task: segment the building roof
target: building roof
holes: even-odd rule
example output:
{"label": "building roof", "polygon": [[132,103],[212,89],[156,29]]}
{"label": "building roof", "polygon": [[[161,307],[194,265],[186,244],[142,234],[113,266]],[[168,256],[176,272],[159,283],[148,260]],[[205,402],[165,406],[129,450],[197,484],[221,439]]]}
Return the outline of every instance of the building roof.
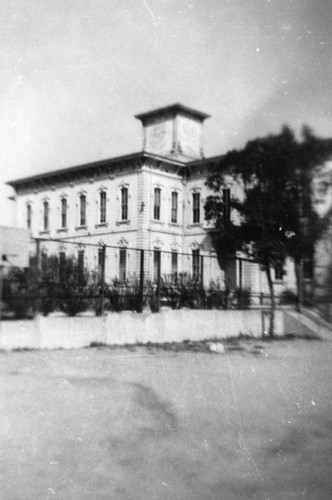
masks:
{"label": "building roof", "polygon": [[110,166],[126,162],[137,160],[151,159],[157,161],[180,167],[185,166],[184,162],[174,159],[145,152],[139,152],[126,155],[97,161],[85,164],[60,169],[26,177],[6,182],[6,184],[16,188],[24,184],[36,181],[48,180],[49,179],[70,174],[81,173],[92,168],[106,168]]}
{"label": "building roof", "polygon": [[202,121],[210,117],[210,115],[188,107],[183,105],[179,103],[175,103],[175,104],[155,109],[150,111],[135,115],[135,119],[136,118],[144,122],[149,118],[154,117],[157,115],[161,115],[172,112],[183,112],[191,115],[196,117]]}

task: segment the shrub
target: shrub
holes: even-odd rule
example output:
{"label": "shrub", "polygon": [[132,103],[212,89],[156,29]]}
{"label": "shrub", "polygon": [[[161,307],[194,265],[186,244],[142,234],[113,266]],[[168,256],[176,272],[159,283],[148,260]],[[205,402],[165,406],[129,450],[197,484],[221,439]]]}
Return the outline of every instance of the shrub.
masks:
{"label": "shrub", "polygon": [[61,269],[59,271],[59,282],[58,291],[59,295],[58,300],[60,310],[64,312],[70,316],[74,316],[79,313],[87,310],[90,304],[89,277],[89,273],[86,268],[81,269],[75,257],[67,257],[61,265]]}
{"label": "shrub", "polygon": [[249,309],[251,304],[251,299],[252,293],[250,288],[240,288],[238,287],[234,290],[232,302],[234,307],[244,309]]}
{"label": "shrub", "polygon": [[33,290],[31,277],[28,269],[12,268],[5,279],[3,287],[3,300],[9,312],[13,314],[16,319],[24,319],[32,316],[33,302]]}
{"label": "shrub", "polygon": [[298,302],[298,297],[294,290],[288,289],[284,289],[280,295],[280,304],[287,305],[285,304],[292,305],[296,305]]}

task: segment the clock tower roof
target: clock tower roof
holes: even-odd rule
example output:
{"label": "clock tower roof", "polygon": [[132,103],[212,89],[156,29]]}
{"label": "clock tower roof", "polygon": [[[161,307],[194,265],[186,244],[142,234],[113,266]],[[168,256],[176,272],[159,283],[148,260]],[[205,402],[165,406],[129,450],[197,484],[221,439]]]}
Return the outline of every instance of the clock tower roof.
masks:
{"label": "clock tower roof", "polygon": [[143,152],[146,152],[179,160],[184,161],[199,159],[203,157],[203,122],[209,115],[177,103],[171,105],[146,112],[134,116],[142,122],[143,130]]}
{"label": "clock tower roof", "polygon": [[211,116],[207,114],[197,110],[183,105],[179,103],[174,104],[152,110],[147,112],[135,115],[135,118],[141,120],[143,124],[150,119],[155,119],[155,118],[164,116],[166,114],[182,114],[189,115],[192,117],[197,119],[202,122]]}

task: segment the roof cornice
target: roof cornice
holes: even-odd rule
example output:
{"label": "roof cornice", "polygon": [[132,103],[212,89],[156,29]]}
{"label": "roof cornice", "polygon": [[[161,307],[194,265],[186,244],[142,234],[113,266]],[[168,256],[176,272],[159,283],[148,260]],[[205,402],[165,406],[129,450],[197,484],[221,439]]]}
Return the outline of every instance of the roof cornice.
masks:
{"label": "roof cornice", "polygon": [[12,186],[13,188],[17,188],[25,184],[29,184],[40,181],[41,182],[57,178],[62,178],[77,174],[84,174],[84,173],[92,175],[94,170],[98,172],[109,169],[111,167],[121,166],[125,163],[130,163],[136,161],[141,162],[145,160],[151,160],[159,163],[171,165],[177,167],[181,167],[185,166],[185,163],[174,159],[145,152],[139,152],[108,159],[105,159],[94,162],[73,166],[39,174],[17,179],[15,180],[7,181],[6,184]]}

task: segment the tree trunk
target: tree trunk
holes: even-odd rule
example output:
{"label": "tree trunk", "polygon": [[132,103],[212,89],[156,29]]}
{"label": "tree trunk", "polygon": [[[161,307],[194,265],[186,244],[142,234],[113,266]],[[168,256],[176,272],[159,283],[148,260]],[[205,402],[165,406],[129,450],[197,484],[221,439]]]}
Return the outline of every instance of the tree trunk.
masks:
{"label": "tree trunk", "polygon": [[266,261],[265,267],[267,278],[269,289],[271,301],[271,319],[269,327],[269,336],[272,337],[274,336],[274,331],[275,311],[276,305],[275,300],[273,283],[271,274],[271,270],[270,265],[268,261]]}

